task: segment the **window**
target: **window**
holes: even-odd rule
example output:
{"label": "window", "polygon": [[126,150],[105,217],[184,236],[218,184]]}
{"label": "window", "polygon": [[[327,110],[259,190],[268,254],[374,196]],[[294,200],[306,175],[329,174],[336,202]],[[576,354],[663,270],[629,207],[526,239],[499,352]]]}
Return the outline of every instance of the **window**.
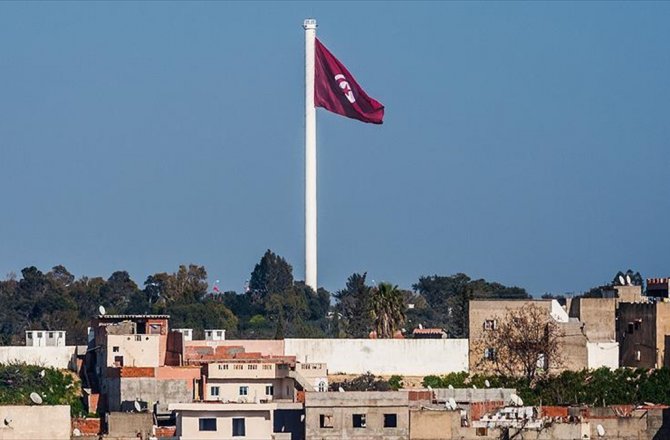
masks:
{"label": "window", "polygon": [[318,392],[326,392],[327,390],[326,382],[324,381],[320,381],[318,385]]}
{"label": "window", "polygon": [[333,415],[331,414],[322,414],[319,416],[320,422],[320,428],[333,428]]}
{"label": "window", "polygon": [[247,368],[249,369],[247,370],[255,370],[257,369],[257,365],[251,364],[249,364]]}
{"label": "window", "polygon": [[630,334],[632,334],[634,330],[634,326],[633,322],[628,322],[627,327],[627,332]]}
{"label": "window", "polygon": [[243,418],[233,418],[232,421],[232,436],[237,437],[237,436],[242,437],[246,436],[245,431],[245,419]]}
{"label": "window", "polygon": [[228,370],[228,364],[219,364],[218,367],[219,370]]}
{"label": "window", "polygon": [[222,337],[222,331],[217,331],[216,334],[217,337]]}
{"label": "window", "polygon": [[52,332],[48,332],[48,338],[53,339],[54,335],[54,333]]}
{"label": "window", "polygon": [[485,348],[484,353],[484,359],[492,361],[495,361],[497,353],[495,348],[487,347],[489,348]]}
{"label": "window", "polygon": [[112,350],[114,351],[112,352],[119,352],[119,346],[113,346]]}
{"label": "window", "polygon": [[272,369],[272,365],[266,364],[263,365],[263,370],[270,370]]}
{"label": "window", "polygon": [[37,338],[42,338],[43,336],[42,332],[37,332]]}
{"label": "window", "polygon": [[33,334],[32,332],[28,332],[27,335],[28,338],[31,339],[33,338]]}
{"label": "window", "polygon": [[273,385],[267,385],[265,388],[265,394],[268,396],[273,396],[274,392],[274,388]]}
{"label": "window", "polygon": [[486,427],[478,427],[480,428],[476,428],[476,436],[488,436],[488,431]]}
{"label": "window", "polygon": [[365,428],[366,426],[366,415],[364,414],[353,414],[352,419],[354,429],[355,428]]}
{"label": "window", "polygon": [[248,386],[240,386],[239,389],[239,394],[240,396],[244,396],[248,395]]}
{"label": "window", "polygon": [[635,330],[639,330],[641,326],[641,319],[636,319],[634,323],[634,328]]}
{"label": "window", "polygon": [[64,337],[64,332],[59,332],[59,337],[62,338]]}
{"label": "window", "polygon": [[142,336],[140,335],[136,335],[135,337],[135,341],[140,341],[142,340]]}
{"label": "window", "polygon": [[123,367],[124,363],[123,356],[115,356],[114,359],[114,366],[117,367]]}
{"label": "window", "polygon": [[484,330],[496,330],[497,328],[497,321],[495,320],[488,319],[484,321]]}
{"label": "window", "polygon": [[199,421],[199,431],[216,431],[217,429],[217,422],[216,418],[200,418]]}
{"label": "window", "polygon": [[234,369],[237,370],[242,370],[244,366],[239,364],[235,365],[234,364]]}
{"label": "window", "polygon": [[206,331],[205,334],[206,332],[206,337],[210,337],[212,336],[212,332],[210,331]]}
{"label": "window", "polygon": [[393,413],[394,414],[384,414],[384,428],[396,428],[397,426],[397,414]]}
{"label": "window", "polygon": [[212,386],[210,390],[210,395],[214,397],[218,397],[220,394],[220,390],[219,386]]}

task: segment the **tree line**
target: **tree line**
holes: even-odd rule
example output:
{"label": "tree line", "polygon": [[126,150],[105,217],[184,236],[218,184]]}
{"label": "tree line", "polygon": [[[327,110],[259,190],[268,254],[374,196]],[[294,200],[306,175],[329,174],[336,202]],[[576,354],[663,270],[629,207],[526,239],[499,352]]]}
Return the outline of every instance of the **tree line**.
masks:
{"label": "tree line", "polygon": [[460,338],[468,335],[468,300],[490,298],[521,299],[530,297],[523,288],[506,286],[481,279],[472,279],[465,274],[421,276],[409,291],[390,283],[370,284],[364,272],[349,275],[343,288],[332,293],[320,287],[316,292],[302,281],[294,279],[292,266],[282,257],[268,250],[254,267],[245,292],[211,292],[205,267],[193,264],[180,266],[174,273],[162,272],[148,276],[141,287],[124,271],[116,271],[107,278],[82,276],[78,279],[61,264],[44,273],[35,267],[24,268],[19,276],[11,274],[0,284],[0,345],[23,345],[26,330],[67,330],[68,344],[85,344],[90,319],[98,314],[98,306],[104,306],[108,314],[170,314],[172,328],[192,328],[200,335],[204,328],[226,329],[230,338],[334,337],[339,338],[368,338],[373,331],[379,337],[391,337],[403,332],[407,338],[418,325],[445,329],[450,337]]}

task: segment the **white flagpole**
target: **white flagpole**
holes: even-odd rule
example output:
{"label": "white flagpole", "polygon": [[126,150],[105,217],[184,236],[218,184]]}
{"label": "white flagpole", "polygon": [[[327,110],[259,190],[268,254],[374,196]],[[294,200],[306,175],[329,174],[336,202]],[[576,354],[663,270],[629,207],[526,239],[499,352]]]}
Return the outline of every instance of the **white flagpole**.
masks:
{"label": "white flagpole", "polygon": [[314,103],[315,65],[315,40],[317,23],[315,19],[305,19],[303,25],[305,32],[305,284],[316,291],[318,287],[317,280],[317,179],[316,140],[316,111]]}

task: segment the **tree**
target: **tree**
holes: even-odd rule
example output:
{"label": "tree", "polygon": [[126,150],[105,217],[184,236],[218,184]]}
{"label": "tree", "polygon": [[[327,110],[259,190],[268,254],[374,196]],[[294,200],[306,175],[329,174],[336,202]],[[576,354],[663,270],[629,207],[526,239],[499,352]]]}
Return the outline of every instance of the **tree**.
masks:
{"label": "tree", "polygon": [[378,338],[392,338],[396,331],[400,329],[405,320],[405,305],[402,293],[397,287],[388,283],[382,282],[376,287],[372,289],[370,297],[370,315],[373,321],[373,326]]}
{"label": "tree", "polygon": [[255,302],[261,302],[265,300],[267,296],[284,292],[293,286],[293,278],[291,265],[287,263],[285,259],[275,254],[269,248],[263,256],[260,261],[254,268],[249,283],[249,290]]}
{"label": "tree", "polygon": [[522,376],[531,381],[541,372],[547,373],[550,369],[554,369],[563,365],[563,358],[560,348],[560,342],[564,334],[556,321],[552,318],[547,310],[528,302],[518,309],[508,309],[503,318],[495,317],[495,327],[486,332],[486,338],[478,339],[472,342],[474,355],[480,359],[478,367],[482,370],[508,376]]}
{"label": "tree", "polygon": [[355,272],[347,280],[345,288],[334,294],[336,302],[335,309],[335,317],[340,331],[345,337],[358,338],[363,338],[368,336],[372,326],[369,311],[369,300],[371,287],[366,284],[366,279],[367,273],[360,274]]}

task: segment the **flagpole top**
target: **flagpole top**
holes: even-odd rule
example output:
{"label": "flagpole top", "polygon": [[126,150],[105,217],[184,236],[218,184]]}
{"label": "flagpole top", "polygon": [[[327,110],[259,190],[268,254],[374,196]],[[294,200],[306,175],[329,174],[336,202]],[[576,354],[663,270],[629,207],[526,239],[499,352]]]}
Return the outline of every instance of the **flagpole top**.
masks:
{"label": "flagpole top", "polygon": [[316,29],[317,25],[316,19],[309,18],[304,20],[303,26],[305,30]]}

